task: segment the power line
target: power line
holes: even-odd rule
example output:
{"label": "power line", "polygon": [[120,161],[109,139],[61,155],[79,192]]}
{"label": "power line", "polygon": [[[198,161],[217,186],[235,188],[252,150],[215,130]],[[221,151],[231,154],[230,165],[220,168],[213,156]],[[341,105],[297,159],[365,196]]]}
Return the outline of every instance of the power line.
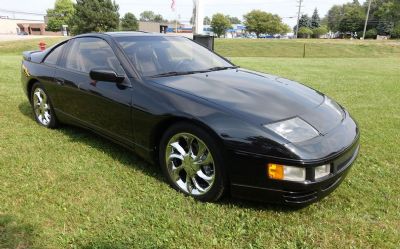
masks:
{"label": "power line", "polygon": [[33,15],[44,16],[47,14],[37,13],[30,12],[16,11],[12,10],[0,9],[0,12],[3,12],[17,14],[22,14]]}

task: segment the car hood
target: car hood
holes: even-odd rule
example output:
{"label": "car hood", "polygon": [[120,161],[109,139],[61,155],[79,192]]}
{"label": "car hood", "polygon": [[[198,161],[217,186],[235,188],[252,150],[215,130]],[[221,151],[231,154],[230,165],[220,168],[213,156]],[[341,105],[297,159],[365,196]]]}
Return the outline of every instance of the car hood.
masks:
{"label": "car hood", "polygon": [[242,69],[231,69],[205,73],[166,77],[154,78],[152,81],[196,96],[205,99],[238,115],[253,123],[260,125],[282,120],[297,116],[302,118],[318,129],[320,133],[324,133],[336,126],[342,118],[337,111],[324,105],[325,96],[323,94],[296,82],[274,76]]}

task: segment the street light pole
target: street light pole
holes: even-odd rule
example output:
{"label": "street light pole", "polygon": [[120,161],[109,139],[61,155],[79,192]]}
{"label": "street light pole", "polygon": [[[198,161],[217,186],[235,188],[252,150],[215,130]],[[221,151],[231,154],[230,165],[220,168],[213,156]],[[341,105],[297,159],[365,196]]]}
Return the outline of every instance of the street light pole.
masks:
{"label": "street light pole", "polygon": [[371,6],[372,0],[369,0],[368,11],[367,9],[367,14],[364,27],[363,36],[363,41],[365,38],[365,36],[368,22],[370,10]]}

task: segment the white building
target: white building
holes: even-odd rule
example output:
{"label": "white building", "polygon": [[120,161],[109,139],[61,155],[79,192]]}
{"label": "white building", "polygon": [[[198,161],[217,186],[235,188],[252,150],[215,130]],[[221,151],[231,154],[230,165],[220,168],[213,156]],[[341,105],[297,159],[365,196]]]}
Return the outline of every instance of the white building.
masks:
{"label": "white building", "polygon": [[46,26],[44,21],[19,19],[12,19],[6,18],[2,17],[4,18],[0,18],[0,34],[18,34],[21,32],[26,32],[27,34],[38,35],[43,35],[46,33],[45,28]]}

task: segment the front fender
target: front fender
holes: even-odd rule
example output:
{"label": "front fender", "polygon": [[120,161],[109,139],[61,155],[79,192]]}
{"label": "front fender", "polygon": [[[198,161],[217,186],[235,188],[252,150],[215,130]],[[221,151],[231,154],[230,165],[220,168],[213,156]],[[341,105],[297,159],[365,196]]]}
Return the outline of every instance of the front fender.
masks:
{"label": "front fender", "polygon": [[149,152],[153,151],[158,144],[157,134],[160,130],[165,131],[171,123],[170,120],[185,120],[200,124],[212,131],[228,150],[240,150],[252,153],[259,153],[267,155],[296,159],[296,155],[292,153],[284,145],[287,141],[262,127],[250,123],[235,114],[201,98],[190,94],[155,83],[136,83],[133,98],[133,113],[135,141],[139,146],[144,148]]}

